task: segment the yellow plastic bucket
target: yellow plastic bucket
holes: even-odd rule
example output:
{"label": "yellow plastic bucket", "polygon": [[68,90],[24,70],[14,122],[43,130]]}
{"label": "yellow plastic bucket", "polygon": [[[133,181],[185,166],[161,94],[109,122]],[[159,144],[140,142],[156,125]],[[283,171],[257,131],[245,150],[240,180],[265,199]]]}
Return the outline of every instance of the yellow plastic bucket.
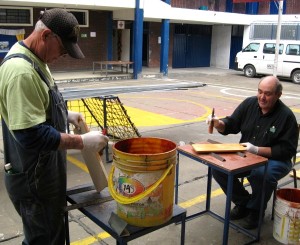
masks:
{"label": "yellow plastic bucket", "polygon": [[109,175],[108,182],[109,190],[112,196],[117,202],[117,215],[129,224],[142,227],[147,227],[159,225],[168,221],[173,216],[174,190],[174,185],[176,158],[176,144],[169,140],[158,138],[146,138],[142,137],[123,140],[118,142],[113,145],[113,165]]}
{"label": "yellow plastic bucket", "polygon": [[278,241],[284,244],[300,244],[300,190],[293,188],[285,188],[276,191],[276,198],[274,210],[275,210],[273,229],[273,237]]}

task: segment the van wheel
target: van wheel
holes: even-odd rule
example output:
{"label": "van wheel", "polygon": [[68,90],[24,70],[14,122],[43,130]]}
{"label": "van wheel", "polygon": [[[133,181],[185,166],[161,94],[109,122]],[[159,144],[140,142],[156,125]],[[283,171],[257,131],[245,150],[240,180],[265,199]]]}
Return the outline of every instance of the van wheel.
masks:
{"label": "van wheel", "polygon": [[293,72],[292,77],[292,82],[296,84],[300,84],[300,70],[297,70]]}
{"label": "van wheel", "polygon": [[244,75],[247,77],[251,77],[251,78],[255,76],[256,74],[256,70],[254,66],[252,65],[246,65],[246,67],[244,69]]}

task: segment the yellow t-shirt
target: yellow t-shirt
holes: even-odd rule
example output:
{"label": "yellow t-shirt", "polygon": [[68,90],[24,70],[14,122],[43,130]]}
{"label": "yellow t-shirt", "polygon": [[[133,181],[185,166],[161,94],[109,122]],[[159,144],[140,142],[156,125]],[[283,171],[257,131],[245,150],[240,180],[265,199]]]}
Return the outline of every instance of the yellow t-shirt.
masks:
{"label": "yellow t-shirt", "polygon": [[[29,62],[22,58],[13,58],[6,61],[0,68],[0,112],[9,129],[14,130],[26,129],[46,121],[49,102],[48,87]],[[16,53],[23,53],[36,63],[51,83],[51,87],[54,83],[51,75],[48,66],[31,53],[29,50],[18,43],[16,43],[9,52],[8,55]]]}

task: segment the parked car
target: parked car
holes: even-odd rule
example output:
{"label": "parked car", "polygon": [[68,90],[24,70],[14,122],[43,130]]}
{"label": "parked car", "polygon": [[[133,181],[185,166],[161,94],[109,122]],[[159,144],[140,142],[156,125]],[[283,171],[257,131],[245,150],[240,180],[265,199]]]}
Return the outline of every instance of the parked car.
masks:
{"label": "parked car", "polygon": [[[257,75],[272,75],[273,73],[275,56],[276,40],[255,40],[250,43],[237,54],[235,59],[237,70],[243,71],[246,77],[253,77]],[[286,40],[281,40],[279,46],[279,52],[277,66],[277,76],[291,79],[295,84],[300,84],[300,41]]]}

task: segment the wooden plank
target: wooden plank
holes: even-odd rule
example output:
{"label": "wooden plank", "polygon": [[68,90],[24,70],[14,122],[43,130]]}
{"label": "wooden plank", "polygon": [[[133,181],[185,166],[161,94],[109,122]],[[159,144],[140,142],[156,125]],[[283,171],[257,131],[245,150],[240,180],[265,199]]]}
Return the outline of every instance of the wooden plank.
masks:
{"label": "wooden plank", "polygon": [[[197,152],[193,149],[192,145],[186,144],[188,145],[178,146],[177,149],[179,151],[183,154],[190,156],[195,159],[197,159],[201,162],[205,161],[220,168],[222,168],[227,171],[234,172],[238,172],[245,171],[249,170],[253,168],[253,165],[257,166],[257,167],[265,165],[265,163],[268,159],[258,155],[253,154],[249,152],[245,151],[245,157],[242,157],[234,152],[221,152],[217,154],[221,156],[221,157],[225,159],[225,161],[221,161],[217,159],[210,154],[206,153],[201,153]],[[203,143],[207,145],[207,142]]]}
{"label": "wooden plank", "polygon": [[[103,164],[101,157],[97,152],[93,152],[85,150],[81,150],[82,155],[89,172],[90,175],[96,190],[98,192],[102,191],[104,188],[108,186],[108,182],[107,180],[108,178],[106,170],[104,165]],[[83,134],[89,132],[89,129],[87,125],[84,121],[80,121],[80,129],[75,128],[74,131],[75,134]]]}
{"label": "wooden plank", "polygon": [[235,144],[228,144],[224,143],[226,144],[192,144],[193,149],[197,152],[199,153],[218,152],[234,152],[245,151],[246,149],[247,148],[239,144],[233,143]]}

